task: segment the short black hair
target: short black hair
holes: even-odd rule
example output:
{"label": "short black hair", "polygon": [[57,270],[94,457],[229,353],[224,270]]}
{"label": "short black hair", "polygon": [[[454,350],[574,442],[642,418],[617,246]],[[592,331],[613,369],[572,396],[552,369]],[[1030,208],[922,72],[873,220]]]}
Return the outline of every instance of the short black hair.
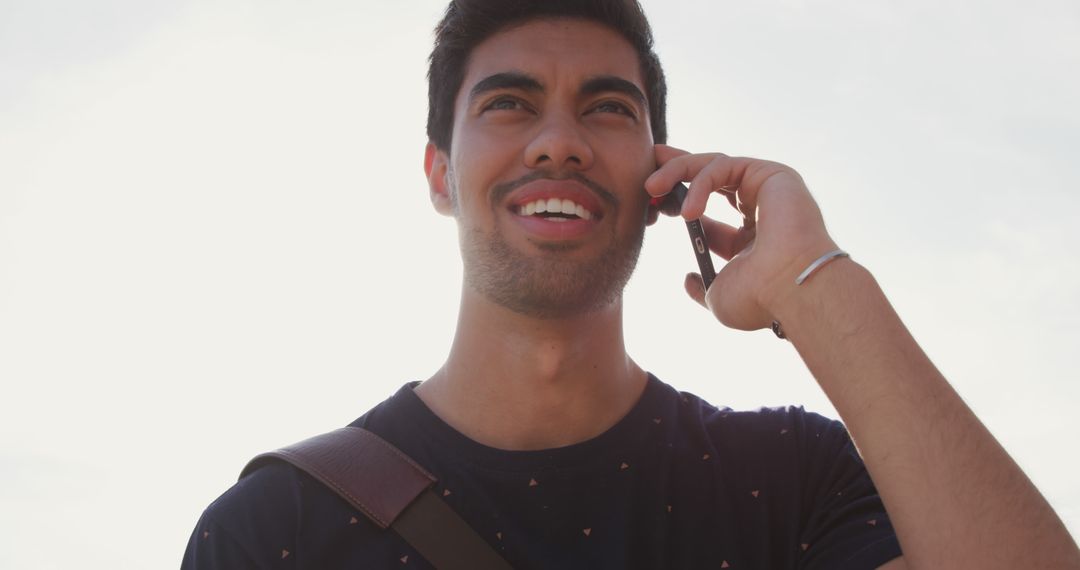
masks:
{"label": "short black hair", "polygon": [[479,44],[499,31],[531,20],[549,18],[574,18],[590,20],[607,26],[628,40],[638,54],[649,106],[650,122],[654,142],[666,143],[666,83],[659,59],[653,50],[653,40],[651,28],[641,7],[636,0],[452,0],[436,29],[434,47],[429,59],[429,109],[427,123],[427,137],[439,149],[449,151],[451,143],[455,101],[462,84],[471,51]]}

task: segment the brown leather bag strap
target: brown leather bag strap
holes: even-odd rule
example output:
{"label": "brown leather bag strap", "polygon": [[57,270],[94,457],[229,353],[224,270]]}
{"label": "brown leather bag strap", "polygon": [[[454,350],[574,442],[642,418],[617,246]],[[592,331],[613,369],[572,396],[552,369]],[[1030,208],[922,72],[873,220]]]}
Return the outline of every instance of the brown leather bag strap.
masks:
{"label": "brown leather bag strap", "polygon": [[430,489],[437,479],[399,450],[378,436],[362,428],[344,427],[255,457],[242,469],[241,478],[270,461],[283,460],[304,471],[336,493],[381,528],[391,528],[416,549],[427,561],[440,570],[512,570],[507,562],[455,512]]}

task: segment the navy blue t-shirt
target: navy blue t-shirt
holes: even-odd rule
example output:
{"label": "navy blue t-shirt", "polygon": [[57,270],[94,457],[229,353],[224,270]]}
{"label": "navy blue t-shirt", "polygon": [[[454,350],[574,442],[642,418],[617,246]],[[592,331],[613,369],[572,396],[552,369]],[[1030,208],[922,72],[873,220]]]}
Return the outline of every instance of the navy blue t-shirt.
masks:
{"label": "navy blue t-shirt", "polygon": [[[601,436],[575,445],[542,451],[504,451],[481,445],[449,427],[422,403],[410,384],[351,424],[376,432],[438,477],[436,492],[517,569],[683,568],[780,569],[793,568],[872,569],[902,554],[879,497],[843,425],[799,408],[767,409],[744,413],[715,407],[695,396],[674,390],[651,375],[641,398],[628,415]],[[191,537],[182,565],[185,570],[264,568],[284,569],[431,568],[429,564],[393,531],[382,531],[331,491],[288,464],[267,465],[238,482],[206,509]]]}

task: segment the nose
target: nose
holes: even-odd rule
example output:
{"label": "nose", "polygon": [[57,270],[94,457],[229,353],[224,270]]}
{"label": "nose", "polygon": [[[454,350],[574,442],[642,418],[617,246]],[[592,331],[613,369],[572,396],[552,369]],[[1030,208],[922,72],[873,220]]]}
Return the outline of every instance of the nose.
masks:
{"label": "nose", "polygon": [[584,127],[571,116],[564,114],[553,114],[544,119],[526,149],[524,159],[526,165],[530,168],[547,168],[562,170],[582,171],[591,167],[594,159],[592,148],[583,131]]}

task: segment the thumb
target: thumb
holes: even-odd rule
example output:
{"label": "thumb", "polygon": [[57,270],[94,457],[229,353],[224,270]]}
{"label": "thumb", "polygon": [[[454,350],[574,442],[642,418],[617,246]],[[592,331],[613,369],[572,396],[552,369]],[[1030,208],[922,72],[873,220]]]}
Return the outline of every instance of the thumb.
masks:
{"label": "thumb", "polygon": [[684,280],[684,287],[689,296],[696,302],[704,308],[708,309],[706,302],[706,291],[701,276],[696,273],[688,273]]}
{"label": "thumb", "polygon": [[754,299],[752,280],[745,276],[746,266],[743,262],[745,258],[737,257],[720,271],[704,296],[704,304],[719,322],[732,329],[750,331],[768,327],[771,322],[763,312]]}

